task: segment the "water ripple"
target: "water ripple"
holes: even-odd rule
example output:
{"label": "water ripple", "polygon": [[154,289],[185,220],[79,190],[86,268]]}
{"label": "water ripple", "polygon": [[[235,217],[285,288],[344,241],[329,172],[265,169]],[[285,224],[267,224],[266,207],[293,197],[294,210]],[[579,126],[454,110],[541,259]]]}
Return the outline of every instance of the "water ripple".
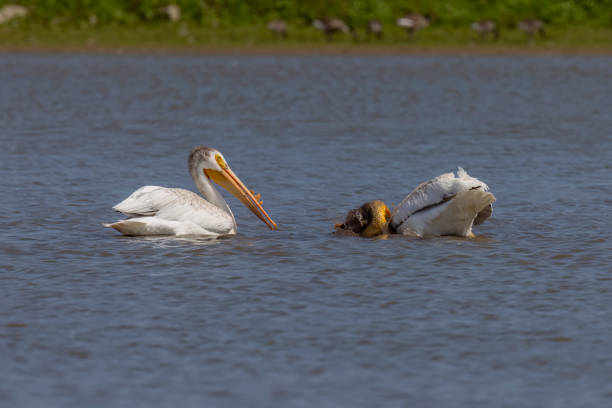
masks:
{"label": "water ripple", "polygon": [[[503,401],[510,406],[607,406],[611,398],[608,299],[612,290],[610,233],[611,99],[609,57],[533,57],[173,57],[5,55],[0,61],[0,121],[3,125],[0,165],[4,183],[0,214],[2,237],[0,248],[0,344],[10,351],[2,356],[0,398],[15,406],[263,405],[267,406],[342,405],[491,406]],[[185,166],[187,151],[201,143],[221,149],[238,175],[262,194],[280,230],[270,231],[234,198],[229,199],[239,224],[238,236],[214,240],[192,237],[125,238],[100,225],[118,217],[109,208],[143,184],[193,188]],[[418,183],[460,165],[487,182],[497,197],[493,218],[476,229],[477,239],[392,237],[373,240],[333,235],[333,226],[347,210],[373,198],[396,204]]]}

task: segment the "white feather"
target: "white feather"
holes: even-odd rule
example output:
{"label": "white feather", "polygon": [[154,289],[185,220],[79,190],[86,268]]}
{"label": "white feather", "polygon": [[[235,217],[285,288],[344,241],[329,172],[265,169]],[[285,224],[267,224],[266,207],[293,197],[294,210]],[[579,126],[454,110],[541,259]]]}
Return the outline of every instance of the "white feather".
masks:
{"label": "white feather", "polygon": [[189,221],[173,221],[156,217],[138,217],[138,218],[123,220],[110,224],[104,224],[105,226],[113,228],[125,235],[130,236],[170,235],[181,236],[204,235],[209,235],[216,236],[220,235],[219,230],[211,230]]}
{"label": "white feather", "polygon": [[[470,235],[473,222],[477,215],[495,201],[495,197],[489,193],[485,193],[488,189],[487,185],[481,181],[468,175],[464,169],[459,167],[456,175],[452,173],[446,173],[421,184],[405,197],[394,211],[390,223],[400,234],[421,236],[426,235],[455,235],[466,236]],[[459,193],[477,192],[468,194]]]}
{"label": "white feather", "polygon": [[218,235],[235,233],[234,218],[222,209],[207,201],[192,191],[176,188],[166,188],[155,186],[145,186],[138,189],[127,198],[113,207],[113,209],[133,218],[106,225],[116,229],[126,235]]}
{"label": "white feather", "polygon": [[120,212],[130,217],[150,215],[155,215],[159,210],[159,209],[168,204],[170,196],[165,193],[166,188],[155,186],[143,186],[135,191],[127,198],[114,206],[113,205],[113,210]]}

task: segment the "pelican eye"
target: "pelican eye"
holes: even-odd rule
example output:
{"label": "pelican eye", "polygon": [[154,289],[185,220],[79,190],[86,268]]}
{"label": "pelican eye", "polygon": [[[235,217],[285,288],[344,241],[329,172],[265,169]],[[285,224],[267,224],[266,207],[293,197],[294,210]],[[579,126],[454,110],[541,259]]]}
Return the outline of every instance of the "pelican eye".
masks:
{"label": "pelican eye", "polygon": [[221,156],[217,154],[216,156],[215,154],[215,159],[218,165],[223,169],[227,169],[228,167],[227,165]]}

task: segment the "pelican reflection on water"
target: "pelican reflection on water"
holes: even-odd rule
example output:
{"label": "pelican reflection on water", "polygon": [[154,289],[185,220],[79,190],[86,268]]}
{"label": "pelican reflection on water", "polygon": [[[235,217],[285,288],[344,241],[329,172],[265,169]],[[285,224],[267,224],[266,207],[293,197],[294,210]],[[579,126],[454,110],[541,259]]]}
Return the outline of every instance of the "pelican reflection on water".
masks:
{"label": "pelican reflection on water", "polygon": [[343,224],[336,224],[337,231],[348,231],[364,237],[372,237],[383,234],[392,233],[421,237],[451,235],[463,237],[474,237],[472,230],[473,225],[479,225],[492,215],[492,204],[495,200],[494,195],[488,191],[488,186],[481,181],[468,175],[464,169],[458,168],[457,174],[451,173],[446,173],[421,184],[402,200],[392,213],[382,201],[377,200],[366,203],[359,208],[349,211]]}
{"label": "pelican reflection on water", "polygon": [[125,235],[134,236],[166,235],[183,236],[211,236],[234,235],[238,228],[233,214],[228,205],[211,181],[213,181],[223,187],[234,195],[272,230],[276,229],[276,224],[264,210],[260,197],[249,190],[230,168],[222,154],[218,150],[206,147],[196,147],[191,151],[188,161],[188,169],[196,185],[202,196],[188,190],[177,188],[167,188],[155,186],[144,186],[135,191],[127,198],[112,208],[117,211],[126,215],[127,219],[104,225],[115,229]]}

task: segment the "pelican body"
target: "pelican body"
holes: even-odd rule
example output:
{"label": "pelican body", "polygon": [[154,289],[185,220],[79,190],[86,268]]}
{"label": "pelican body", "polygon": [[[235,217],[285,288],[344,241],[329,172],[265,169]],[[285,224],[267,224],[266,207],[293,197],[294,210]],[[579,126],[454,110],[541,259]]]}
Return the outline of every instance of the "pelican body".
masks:
{"label": "pelican body", "polygon": [[479,225],[492,215],[492,204],[495,200],[495,196],[488,191],[488,186],[481,181],[468,175],[466,171],[459,167],[456,175],[452,173],[446,173],[421,184],[405,197],[391,214],[385,204],[377,200],[365,204],[358,210],[350,210],[344,224],[337,224],[336,228],[351,231],[361,236],[370,237],[389,232],[420,237],[450,235],[465,237],[473,237],[472,229],[473,225]]}
{"label": "pelican body", "polygon": [[443,174],[431,180],[421,184],[405,197],[392,214],[389,226],[400,234],[421,236],[432,235],[455,235],[464,237],[473,236],[472,229],[473,224],[479,225],[492,215],[492,204],[496,199],[488,190],[488,186],[481,181],[468,175],[464,169],[459,167],[456,175],[452,172]]}
{"label": "pelican body", "polygon": [[237,226],[234,216],[225,200],[214,186],[212,181],[222,186],[234,195],[271,229],[276,229],[276,225],[263,208],[259,195],[254,195],[232,171],[221,153],[215,149],[204,147],[196,147],[191,151],[188,161],[188,169],[201,196],[191,191],[178,188],[167,188],[156,186],[144,186],[135,191],[127,198],[112,208],[130,218],[104,225],[115,229],[125,235],[132,236],[163,235],[173,235],[177,236],[192,235],[215,236],[236,234]]}

